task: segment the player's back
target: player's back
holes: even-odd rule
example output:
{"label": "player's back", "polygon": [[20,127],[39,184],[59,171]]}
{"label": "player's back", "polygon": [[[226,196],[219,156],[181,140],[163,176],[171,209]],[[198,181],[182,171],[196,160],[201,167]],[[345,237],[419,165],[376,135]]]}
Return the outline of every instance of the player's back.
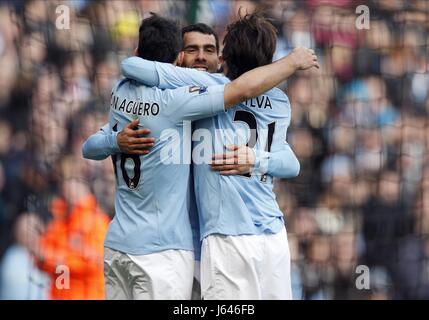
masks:
{"label": "player's back", "polygon": [[144,156],[121,154],[113,156],[117,185],[115,204],[116,214],[109,228],[104,246],[120,251],[132,254],[146,254],[171,249],[193,250],[192,232],[189,217],[189,183],[191,147],[191,120],[212,116],[223,111],[224,86],[200,87],[188,86],[170,90],[162,90],[155,87],[147,87],[129,79],[124,79],[117,84],[113,90],[111,99],[109,123],[114,131],[120,131],[130,122],[137,118],[141,119],[139,125],[151,130],[151,135],[156,141],[149,154]]}
{"label": "player's back", "polygon": [[[280,230],[284,224],[283,215],[278,206],[273,190],[272,177],[265,175],[245,175],[223,176],[213,170],[206,164],[194,165],[195,186],[198,208],[201,218],[201,234],[202,238],[209,234],[217,233],[230,235],[251,234],[259,234],[265,232],[270,232],[274,233]],[[210,129],[213,139],[212,151],[219,154],[225,152],[224,146],[233,144],[244,145],[254,148],[259,152],[280,150],[286,142],[287,128],[290,122],[291,111],[289,101],[284,92],[276,88],[256,98],[247,101],[224,113],[212,118],[196,121],[196,128]]]}
{"label": "player's back", "polygon": [[[109,122],[114,131],[120,131],[133,119],[140,118],[140,126],[151,129],[151,134],[157,141],[149,154],[143,156],[122,154],[113,156],[117,185],[117,191],[115,204],[116,212],[114,219],[111,224],[105,246],[132,254],[145,254],[170,249],[193,249],[192,239],[188,211],[187,197],[190,165],[181,162],[176,164],[172,163],[171,155],[183,154],[182,125],[173,123],[168,119],[168,115],[158,93],[160,89],[144,87],[131,80],[122,80],[112,94],[111,111]],[[170,140],[165,136],[170,135]]]}

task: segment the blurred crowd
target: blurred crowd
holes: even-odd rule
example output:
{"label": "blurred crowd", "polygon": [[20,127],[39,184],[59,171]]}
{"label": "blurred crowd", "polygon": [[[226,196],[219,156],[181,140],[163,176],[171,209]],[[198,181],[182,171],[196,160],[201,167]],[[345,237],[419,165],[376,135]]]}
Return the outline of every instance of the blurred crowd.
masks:
{"label": "blurred crowd", "polygon": [[[111,161],[85,161],[81,155],[81,143],[107,121],[110,89],[119,77],[119,62],[134,52],[140,20],[153,12],[178,20],[183,25],[202,21],[212,26],[222,40],[227,24],[235,19],[240,6],[249,12],[262,6],[279,31],[276,58],[284,56],[298,45],[315,48],[322,69],[297,73],[283,85],[292,105],[292,121],[287,137],[301,164],[300,176],[289,180],[277,180],[275,187],[278,201],[285,215],[292,257],[293,296],[297,299],[429,299],[429,2],[425,0],[361,0],[277,0],[241,1],[225,0],[159,1],[137,0],[88,1],[0,0],[0,298],[42,299],[98,298],[102,266],[102,242],[109,218],[114,215],[115,180]],[[58,288],[58,275],[63,274],[56,267],[60,263],[73,267],[70,284],[81,289],[72,296],[64,295]],[[358,29],[355,21],[362,13],[355,10],[360,3],[369,6],[370,29]],[[58,21],[58,5],[67,5],[70,17],[70,29]],[[365,270],[369,270],[369,286],[358,286]]]}

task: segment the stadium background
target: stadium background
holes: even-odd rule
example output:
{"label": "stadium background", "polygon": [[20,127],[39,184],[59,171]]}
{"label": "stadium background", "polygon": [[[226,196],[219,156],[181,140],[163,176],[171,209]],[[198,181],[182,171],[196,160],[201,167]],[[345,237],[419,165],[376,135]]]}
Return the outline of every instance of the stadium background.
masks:
{"label": "stadium background", "polygon": [[[50,279],[36,271],[26,248],[33,236],[19,218],[29,211],[48,224],[54,223],[53,201],[62,195],[71,204],[78,191],[85,189],[96,197],[103,211],[112,217],[115,183],[111,161],[84,161],[81,156],[81,143],[106,121],[110,89],[119,76],[118,64],[123,58],[133,53],[140,20],[151,11],[178,20],[184,25],[201,21],[213,26],[222,40],[226,25],[235,18],[240,5],[250,11],[263,4],[279,30],[276,57],[284,56],[295,46],[302,45],[316,49],[321,66],[320,71],[300,72],[283,85],[291,101],[293,117],[287,137],[302,165],[298,178],[276,181],[278,201],[285,214],[292,257],[293,292],[296,299],[390,299],[429,298],[429,121],[429,50],[429,0],[353,1],[349,0],[257,1],[194,0],[186,1],[6,1],[2,0],[0,6],[0,299],[14,297],[40,299],[50,297],[46,290]],[[355,25],[358,15],[355,10],[360,3],[370,8],[370,30],[358,30]],[[55,24],[58,14],[54,11],[60,3],[70,7],[70,29],[58,29]],[[370,288],[359,290],[355,283],[360,273],[359,265],[368,266],[370,273]]]}

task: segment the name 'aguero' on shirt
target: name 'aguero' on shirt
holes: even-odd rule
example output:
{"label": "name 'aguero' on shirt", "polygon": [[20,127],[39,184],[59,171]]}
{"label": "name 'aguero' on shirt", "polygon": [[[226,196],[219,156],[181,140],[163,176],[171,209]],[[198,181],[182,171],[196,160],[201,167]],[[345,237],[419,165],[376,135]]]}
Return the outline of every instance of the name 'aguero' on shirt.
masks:
{"label": "name 'aguero' on shirt", "polygon": [[150,103],[148,102],[128,100],[124,98],[121,101],[119,105],[120,97],[112,94],[111,100],[110,107],[116,110],[124,112],[129,114],[141,116],[151,116],[149,115],[155,116],[159,114],[160,108],[158,103],[154,102]]}

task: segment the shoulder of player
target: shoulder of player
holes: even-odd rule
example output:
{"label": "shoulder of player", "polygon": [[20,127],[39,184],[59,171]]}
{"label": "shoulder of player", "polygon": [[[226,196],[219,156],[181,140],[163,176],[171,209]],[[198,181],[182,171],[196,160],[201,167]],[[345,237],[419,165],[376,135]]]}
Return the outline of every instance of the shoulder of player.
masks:
{"label": "shoulder of player", "polygon": [[118,91],[118,89],[120,89],[123,85],[124,84],[130,79],[127,78],[121,78],[123,79],[119,79],[115,84],[112,89],[112,94]]}
{"label": "shoulder of player", "polygon": [[[191,68],[185,68],[191,70],[192,70],[192,72],[205,74],[207,76],[211,78],[218,84],[225,84],[230,82],[232,81],[228,78],[222,73],[211,73],[206,71],[202,71]],[[215,85],[213,84],[212,84],[210,85]]]}
{"label": "shoulder of player", "polygon": [[117,92],[122,89],[129,89],[130,87],[131,86],[135,88],[140,88],[144,89],[147,88],[151,88],[144,85],[144,84],[132,79],[127,78],[123,78],[119,80],[118,80],[116,84],[113,86],[112,93],[113,94]]}
{"label": "shoulder of player", "polygon": [[285,104],[290,108],[290,102],[288,97],[286,93],[282,90],[276,87],[265,93],[266,97],[267,96],[272,100]]}
{"label": "shoulder of player", "polygon": [[199,73],[203,73],[215,81],[215,83],[211,83],[210,85],[219,84],[226,84],[232,81],[228,78],[222,73],[212,73],[204,71],[197,70],[195,69],[190,69]]}
{"label": "shoulder of player", "polygon": [[228,78],[222,73],[211,73],[210,75],[214,78],[218,80],[221,83],[225,83],[225,84],[230,82],[232,81]]}

